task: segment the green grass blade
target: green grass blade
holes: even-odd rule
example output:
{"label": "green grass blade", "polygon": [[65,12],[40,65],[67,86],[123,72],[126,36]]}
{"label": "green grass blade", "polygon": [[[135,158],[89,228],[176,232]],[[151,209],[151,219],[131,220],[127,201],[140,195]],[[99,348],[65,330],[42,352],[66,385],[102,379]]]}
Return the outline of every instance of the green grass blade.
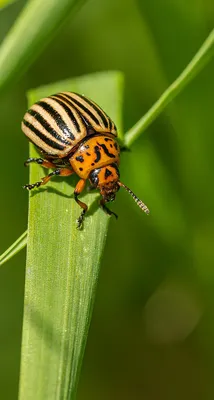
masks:
{"label": "green grass blade", "polygon": [[[21,361],[20,390],[19,400],[36,399],[42,400],[53,399],[74,399],[92,311],[100,265],[100,261],[107,233],[109,218],[104,212],[97,207],[98,193],[87,193],[82,197],[86,203],[91,206],[82,231],[76,230],[76,221],[81,211],[72,197],[74,186],[77,180],[73,177],[65,179],[57,179],[40,190],[35,191],[30,196],[27,257],[23,334]],[[96,74],[59,83],[34,90],[29,93],[29,104],[44,96],[63,90],[71,90],[82,93],[92,98],[101,105],[121,129],[121,114],[122,78],[120,73],[114,72]],[[30,173],[30,182],[36,182],[45,172],[42,168],[34,165]],[[31,156],[35,156],[35,150],[31,147]]]}
{"label": "green grass blade", "polygon": [[25,231],[7,250],[1,255],[0,256],[0,266],[1,266],[8,261],[20,251],[26,246],[27,240],[27,231]]}
{"label": "green grass blade", "polygon": [[125,146],[130,147],[131,145],[141,134],[157,117],[164,109],[184,88],[204,67],[211,59],[214,54],[214,28],[203,44],[191,61],[179,76],[166,90],[161,96],[158,100],[140,120],[126,133],[124,140]]}
{"label": "green grass blade", "polygon": [[27,2],[27,3],[16,22],[0,47],[0,91],[13,79],[19,77],[29,66],[57,31],[59,27],[72,10],[73,11],[85,1],[83,0],[32,0]]}

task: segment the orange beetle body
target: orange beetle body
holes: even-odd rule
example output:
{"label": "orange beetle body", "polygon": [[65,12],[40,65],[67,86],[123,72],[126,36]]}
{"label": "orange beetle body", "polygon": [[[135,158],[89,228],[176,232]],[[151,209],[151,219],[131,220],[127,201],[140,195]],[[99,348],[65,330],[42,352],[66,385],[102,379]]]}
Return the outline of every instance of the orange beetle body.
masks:
{"label": "orange beetle body", "polygon": [[149,210],[146,206],[132,191],[119,181],[119,176],[120,148],[116,140],[117,132],[115,124],[97,104],[84,96],[70,92],[62,92],[43,99],[33,105],[26,113],[22,122],[22,130],[28,138],[39,150],[43,154],[45,158],[29,158],[24,164],[29,165],[32,161],[47,168],[52,168],[55,170],[39,181],[33,184],[28,184],[23,187],[29,190],[45,184],[55,175],[66,176],[76,173],[80,178],[74,191],[74,198],[83,210],[77,222],[79,229],[81,226],[86,212],[88,208],[86,204],[80,201],[78,197],[84,188],[88,178],[92,186],[99,189],[102,197],[100,205],[108,215],[115,214],[106,207],[105,203],[115,199],[115,195],[121,186],[125,188],[132,196],[142,210],[148,214]]}
{"label": "orange beetle body", "polygon": [[119,159],[120,151],[119,146],[115,139],[109,135],[103,134],[99,134],[86,139],[87,140],[83,141],[73,155],[69,159],[70,164],[77,175],[84,179],[88,179],[89,173],[96,168],[100,168],[108,165],[112,163],[119,164]]}

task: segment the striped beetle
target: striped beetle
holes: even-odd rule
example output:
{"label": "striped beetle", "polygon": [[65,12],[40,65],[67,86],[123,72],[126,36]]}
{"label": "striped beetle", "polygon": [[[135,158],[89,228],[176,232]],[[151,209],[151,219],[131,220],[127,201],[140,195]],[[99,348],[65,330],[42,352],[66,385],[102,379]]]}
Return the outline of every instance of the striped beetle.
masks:
{"label": "striped beetle", "polygon": [[77,221],[77,227],[80,228],[83,222],[84,216],[88,208],[86,204],[79,200],[78,197],[83,190],[88,178],[93,188],[98,188],[102,197],[99,204],[108,215],[117,215],[106,207],[106,203],[114,200],[116,193],[121,186],[127,190],[141,209],[147,214],[149,213],[147,206],[125,185],[119,181],[119,171],[118,167],[120,159],[120,147],[115,139],[117,135],[117,130],[115,124],[107,115],[96,103],[84,96],[70,92],[62,92],[42,99],[33,105],[25,114],[22,123],[22,129],[24,133],[28,138],[38,149],[45,158],[29,158],[25,163],[25,167],[32,163],[36,163],[46,168],[51,168],[55,170],[50,173],[39,181],[33,184],[28,184],[23,187],[29,190],[46,184],[53,176],[68,176],[75,173],[80,177],[74,191],[74,197],[76,201],[83,210]]}

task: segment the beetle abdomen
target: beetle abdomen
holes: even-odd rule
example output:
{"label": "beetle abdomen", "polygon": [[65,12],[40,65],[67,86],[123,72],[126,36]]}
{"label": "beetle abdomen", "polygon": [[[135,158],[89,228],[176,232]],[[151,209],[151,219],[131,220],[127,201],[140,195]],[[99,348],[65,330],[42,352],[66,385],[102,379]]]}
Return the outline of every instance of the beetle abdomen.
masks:
{"label": "beetle abdomen", "polygon": [[69,92],[62,92],[41,100],[33,105],[25,114],[22,124],[22,129],[26,136],[43,152],[53,157],[65,158],[79,142],[86,137],[95,134],[96,132],[103,133],[110,133],[117,136],[116,126],[107,115],[97,104],[81,95]]}
{"label": "beetle abdomen", "polygon": [[22,124],[22,130],[31,141],[40,149],[44,152],[50,155],[62,158],[69,154],[77,142],[86,136],[86,129],[85,125],[80,117],[78,112],[69,108],[63,103],[52,97],[48,97],[41,100],[33,105],[25,114]]}
{"label": "beetle abdomen", "polygon": [[[75,93],[67,92],[63,92],[53,96],[55,98],[60,99],[64,101],[69,107],[78,111],[80,116],[84,121],[86,125],[91,128],[96,132],[103,133],[110,133],[117,137],[117,131],[116,127],[114,123],[102,109],[94,102],[90,99],[84,96]],[[90,135],[91,129],[86,133]]]}

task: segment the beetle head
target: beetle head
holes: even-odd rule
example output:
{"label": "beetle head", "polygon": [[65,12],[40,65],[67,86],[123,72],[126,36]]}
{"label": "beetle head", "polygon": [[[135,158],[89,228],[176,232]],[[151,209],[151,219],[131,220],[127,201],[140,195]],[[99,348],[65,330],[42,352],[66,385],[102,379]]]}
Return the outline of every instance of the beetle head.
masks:
{"label": "beetle head", "polygon": [[109,202],[114,201],[116,194],[120,187],[119,182],[118,184],[119,178],[119,172],[118,168],[116,164],[112,164],[107,166],[95,169],[90,173],[89,178],[90,181],[92,185],[100,190],[100,193],[103,198],[105,202]]}
{"label": "beetle head", "polygon": [[112,164],[107,166],[95,169],[91,172],[89,176],[89,180],[94,187],[99,189],[104,202],[114,201],[117,191],[122,187],[129,193],[134,200],[138,206],[143,211],[147,214],[149,214],[149,209],[126,185],[119,181],[119,172],[117,164]]}

